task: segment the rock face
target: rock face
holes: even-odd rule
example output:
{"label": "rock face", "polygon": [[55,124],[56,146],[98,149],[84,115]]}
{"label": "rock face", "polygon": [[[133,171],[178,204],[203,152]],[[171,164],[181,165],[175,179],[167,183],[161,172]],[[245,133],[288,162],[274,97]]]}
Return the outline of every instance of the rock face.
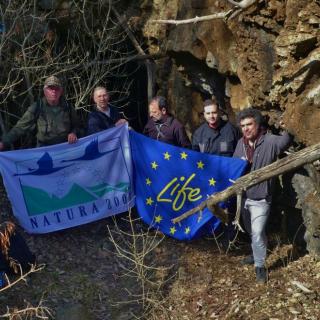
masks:
{"label": "rock face", "polygon": [[[167,69],[157,78],[162,92],[168,94],[174,110],[182,120],[187,120],[190,130],[198,125],[199,118],[195,116],[201,109],[201,101],[215,94],[223,107],[225,95],[229,97],[234,112],[251,105],[268,111],[274,110],[271,125],[282,115],[287,124],[287,128],[295,135],[297,141],[309,145],[320,141],[320,81],[319,77],[320,3],[314,0],[259,1],[234,18],[227,20],[218,19],[192,24],[173,25],[153,23],[153,19],[169,19],[182,20],[227,11],[233,7],[225,1],[212,0],[200,1],[155,0],[143,2],[141,18],[144,22],[143,32],[148,42],[150,53],[163,53],[170,57],[171,63],[166,64]],[[172,88],[178,81],[182,84],[179,89],[172,94]],[[183,109],[177,106],[188,97]]]}
{"label": "rock face", "polygon": [[[231,119],[237,111],[252,106],[259,108],[269,116],[270,127],[276,127],[280,117],[284,120],[288,129],[294,136],[297,143],[301,145],[309,145],[320,142],[320,2],[316,0],[259,1],[231,19],[215,19],[202,22],[176,25],[155,23],[153,19],[166,19],[183,20],[227,11],[235,7],[224,0],[167,0],[150,0],[142,2],[140,19],[143,26],[143,34],[147,40],[149,53],[162,53],[168,58],[157,61],[159,68],[157,76],[159,91],[167,96],[177,117],[185,123],[190,134],[199,125],[202,102],[215,94],[222,108],[227,110]],[[319,254],[319,241],[316,230],[320,214],[319,197],[311,195],[315,192],[314,184],[301,183],[301,179],[293,178],[291,182],[298,197],[303,201],[308,198],[301,206],[307,230],[305,237],[308,243],[308,249]]]}

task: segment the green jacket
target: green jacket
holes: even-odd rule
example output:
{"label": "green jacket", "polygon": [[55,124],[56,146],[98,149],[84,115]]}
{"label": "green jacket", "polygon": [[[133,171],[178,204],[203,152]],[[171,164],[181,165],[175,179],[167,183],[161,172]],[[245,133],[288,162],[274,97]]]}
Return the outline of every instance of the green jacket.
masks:
{"label": "green jacket", "polygon": [[74,108],[70,106],[65,102],[61,102],[56,106],[52,106],[48,105],[46,99],[43,98],[32,104],[27,110],[22,117],[10,131],[2,137],[2,142],[7,146],[11,144],[24,135],[29,133],[36,132],[37,144],[39,146],[43,146],[56,144],[64,142],[67,142],[68,133],[74,133],[78,136],[79,126],[79,121]]}

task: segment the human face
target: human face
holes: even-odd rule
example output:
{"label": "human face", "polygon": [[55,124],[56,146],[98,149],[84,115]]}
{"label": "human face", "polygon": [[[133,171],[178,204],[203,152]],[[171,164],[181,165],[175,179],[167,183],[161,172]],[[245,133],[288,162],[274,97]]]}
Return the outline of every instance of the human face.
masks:
{"label": "human face", "polygon": [[210,126],[215,127],[218,125],[220,117],[218,107],[217,105],[211,104],[213,105],[205,106],[204,109],[204,117],[207,122],[209,125]]}
{"label": "human face", "polygon": [[63,88],[58,86],[50,86],[50,85],[44,87],[44,94],[49,105],[58,105],[61,95],[62,97],[63,92]]}
{"label": "human face", "polygon": [[255,120],[255,119],[251,117],[249,118],[245,118],[241,120],[240,121],[240,125],[243,135],[243,137],[252,142],[254,142],[258,136],[260,127],[259,126]]}
{"label": "human face", "polygon": [[161,119],[166,113],[166,109],[164,108],[160,109],[159,106],[158,102],[154,101],[150,103],[149,108],[149,114],[150,118],[151,118],[155,121],[157,121]]}
{"label": "human face", "polygon": [[94,92],[93,99],[99,110],[105,111],[108,109],[109,95],[106,89],[99,89],[95,91]]}

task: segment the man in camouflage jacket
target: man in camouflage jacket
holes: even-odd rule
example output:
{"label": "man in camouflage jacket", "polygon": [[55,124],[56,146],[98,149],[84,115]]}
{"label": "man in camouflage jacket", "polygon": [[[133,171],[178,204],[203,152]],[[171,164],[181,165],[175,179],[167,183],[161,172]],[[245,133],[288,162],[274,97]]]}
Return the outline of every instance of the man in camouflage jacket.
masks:
{"label": "man in camouflage jacket", "polygon": [[68,143],[75,143],[77,140],[77,133],[79,129],[79,122],[74,109],[66,102],[63,96],[63,89],[61,81],[55,76],[50,76],[45,81],[43,90],[44,92],[44,97],[32,104],[27,110],[22,117],[8,133],[2,136],[2,142],[0,142],[0,150],[5,149],[25,134],[36,131],[37,145],[38,147],[56,144],[68,141]]}

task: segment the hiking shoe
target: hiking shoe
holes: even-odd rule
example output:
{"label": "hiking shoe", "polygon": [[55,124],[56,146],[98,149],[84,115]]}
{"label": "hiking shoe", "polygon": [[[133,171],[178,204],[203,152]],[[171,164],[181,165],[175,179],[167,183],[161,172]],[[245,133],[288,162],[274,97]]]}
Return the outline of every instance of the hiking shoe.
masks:
{"label": "hiking shoe", "polygon": [[241,260],[241,265],[252,265],[254,264],[254,260],[253,255],[250,255]]}
{"label": "hiking shoe", "polygon": [[267,275],[266,268],[264,267],[256,267],[255,269],[256,277],[256,281],[259,283],[265,283],[267,280]]}

